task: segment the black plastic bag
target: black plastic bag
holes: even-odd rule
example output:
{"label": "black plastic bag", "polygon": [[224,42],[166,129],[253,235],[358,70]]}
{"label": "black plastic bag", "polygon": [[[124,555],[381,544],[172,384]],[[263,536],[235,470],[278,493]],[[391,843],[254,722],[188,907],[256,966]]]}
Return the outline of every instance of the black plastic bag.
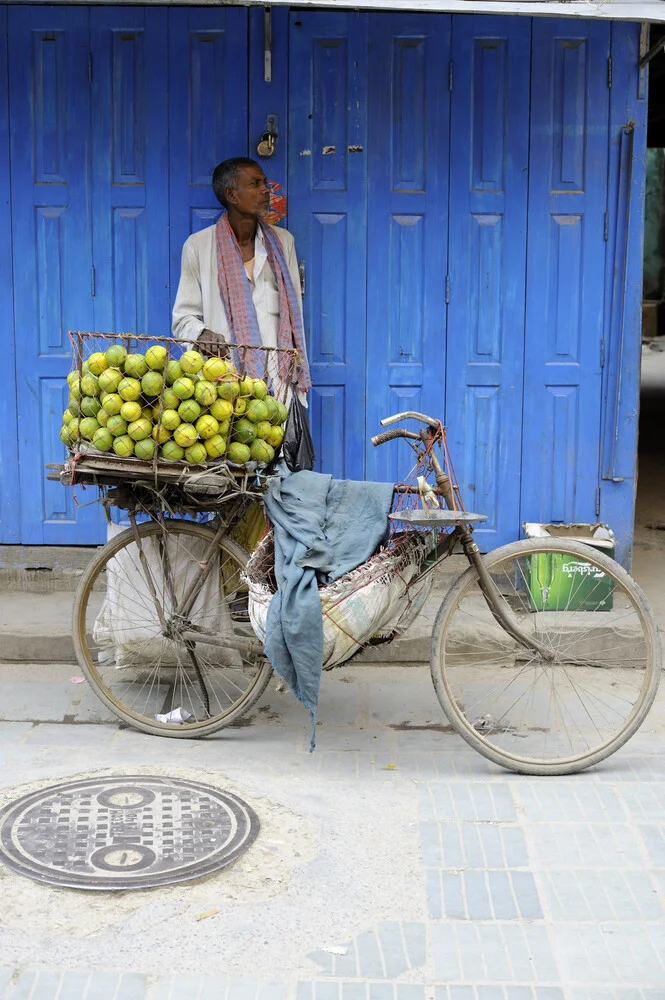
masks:
{"label": "black plastic bag", "polygon": [[282,448],[282,453],[289,471],[294,472],[313,469],[315,457],[314,448],[309,423],[307,411],[300,401],[298,393],[294,389],[286,424],[285,433]]}

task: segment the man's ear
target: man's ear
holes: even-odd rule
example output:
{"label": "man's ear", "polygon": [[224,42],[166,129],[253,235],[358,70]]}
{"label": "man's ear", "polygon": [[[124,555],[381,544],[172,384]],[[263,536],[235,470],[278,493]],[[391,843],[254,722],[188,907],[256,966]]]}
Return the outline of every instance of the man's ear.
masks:
{"label": "man's ear", "polygon": [[226,199],[227,203],[235,205],[237,201],[237,191],[233,188],[227,188],[225,192]]}

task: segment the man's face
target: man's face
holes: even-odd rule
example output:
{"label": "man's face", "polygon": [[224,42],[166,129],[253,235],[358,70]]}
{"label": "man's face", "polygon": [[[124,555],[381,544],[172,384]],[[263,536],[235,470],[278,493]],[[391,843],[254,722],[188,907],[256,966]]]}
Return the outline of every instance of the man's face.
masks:
{"label": "man's face", "polygon": [[244,215],[260,217],[266,215],[269,209],[270,193],[266,177],[259,165],[239,167],[237,189],[227,189],[227,200],[228,204]]}

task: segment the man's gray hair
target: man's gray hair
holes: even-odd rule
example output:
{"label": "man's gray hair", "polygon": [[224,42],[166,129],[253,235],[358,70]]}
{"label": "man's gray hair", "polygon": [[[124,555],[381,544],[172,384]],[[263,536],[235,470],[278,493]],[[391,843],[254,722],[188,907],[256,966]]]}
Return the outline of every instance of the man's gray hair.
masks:
{"label": "man's gray hair", "polygon": [[226,191],[230,188],[234,190],[237,189],[239,169],[250,166],[260,166],[254,160],[244,157],[235,157],[224,160],[215,167],[212,177],[212,185],[215,195],[220,203],[224,208],[228,207],[226,199]]}

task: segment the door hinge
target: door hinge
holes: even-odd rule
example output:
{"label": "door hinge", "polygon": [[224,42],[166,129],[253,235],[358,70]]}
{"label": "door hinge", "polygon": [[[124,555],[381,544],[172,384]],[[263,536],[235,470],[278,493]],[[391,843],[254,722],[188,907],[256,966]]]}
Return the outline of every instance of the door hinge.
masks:
{"label": "door hinge", "polygon": [[446,274],[445,285],[445,303],[449,305],[450,299],[450,276]]}
{"label": "door hinge", "polygon": [[608,242],[609,234],[609,214],[607,209],[604,214],[604,240]]}
{"label": "door hinge", "polygon": [[93,57],[91,52],[89,52],[88,57],[88,74],[89,84],[92,84],[93,74]]}
{"label": "door hinge", "polygon": [[595,491],[595,515],[596,517],[600,516],[601,506],[601,492],[600,487],[597,487]]}
{"label": "door hinge", "polygon": [[306,283],[305,261],[301,259],[298,263],[298,268],[301,290],[301,294],[303,298],[305,297]]}
{"label": "door hinge", "polygon": [[600,365],[601,369],[605,366],[605,340],[606,339],[602,338],[600,344]]}
{"label": "door hinge", "polygon": [[607,62],[607,84],[608,88],[612,88],[612,58],[610,55]]}
{"label": "door hinge", "polygon": [[96,296],[96,277],[95,268],[93,264],[91,267],[91,294],[93,298]]}
{"label": "door hinge", "polygon": [[453,91],[453,62],[449,60],[448,75],[448,81],[449,91]]}

